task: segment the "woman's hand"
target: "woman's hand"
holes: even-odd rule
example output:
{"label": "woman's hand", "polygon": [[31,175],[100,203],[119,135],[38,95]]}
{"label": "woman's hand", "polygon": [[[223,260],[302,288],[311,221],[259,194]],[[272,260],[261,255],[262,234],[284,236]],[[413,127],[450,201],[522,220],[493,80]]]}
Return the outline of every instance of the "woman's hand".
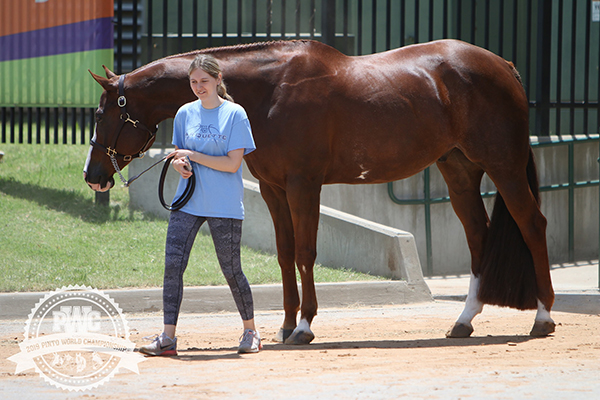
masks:
{"label": "woman's hand", "polygon": [[189,159],[193,152],[189,150],[185,150],[177,149],[177,150],[169,154],[169,158],[173,157],[172,162],[173,168],[183,177],[181,178],[187,179],[193,175],[192,168]]}
{"label": "woman's hand", "polygon": [[189,165],[189,161],[192,161],[196,163],[218,171],[234,173],[238,171],[242,162],[244,153],[244,149],[237,149],[229,151],[225,156],[213,156],[194,151],[176,148],[174,152],[170,153],[168,157],[174,157],[172,162],[174,167],[181,175],[185,179],[192,175],[189,171],[185,171],[184,166]]}

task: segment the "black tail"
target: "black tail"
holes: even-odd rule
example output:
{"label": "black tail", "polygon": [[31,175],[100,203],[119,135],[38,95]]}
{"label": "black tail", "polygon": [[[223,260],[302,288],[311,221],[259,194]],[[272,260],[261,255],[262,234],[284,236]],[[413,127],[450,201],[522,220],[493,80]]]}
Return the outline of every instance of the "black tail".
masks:
{"label": "black tail", "polygon": [[[483,303],[522,309],[537,309],[537,292],[536,279],[532,256],[515,221],[509,212],[501,195],[497,193],[487,238],[481,267],[479,272],[480,282],[478,297]],[[536,167],[531,147],[527,167],[527,175],[530,188],[539,205],[539,187]]]}

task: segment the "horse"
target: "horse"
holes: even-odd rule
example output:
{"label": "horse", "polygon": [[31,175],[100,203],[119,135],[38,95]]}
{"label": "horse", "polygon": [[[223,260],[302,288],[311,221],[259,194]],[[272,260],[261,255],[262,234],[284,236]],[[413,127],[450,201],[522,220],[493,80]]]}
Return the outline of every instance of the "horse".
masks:
{"label": "horse", "polygon": [[[107,190],[114,185],[114,174],[153,145],[158,122],[173,117],[181,105],[197,99],[189,87],[187,69],[197,53],[209,53],[219,61],[230,95],[247,110],[257,149],[244,158],[250,172],[259,182],[260,192],[269,209],[275,229],[278,260],[282,273],[284,320],[276,338],[289,344],[308,344],[315,338],[310,326],[318,308],[313,276],[321,187],[326,184],[376,184],[407,178],[436,163],[448,187],[452,207],[463,225],[471,258],[470,284],[464,309],[445,336],[450,337],[469,337],[473,331],[472,321],[485,304],[537,311],[530,335],[537,337],[552,334],[556,326],[549,313],[554,301],[546,239],[546,220],[541,211],[536,167],[529,141],[528,101],[519,75],[513,64],[485,49],[457,40],[440,40],[362,56],[348,56],[320,42],[300,40],[257,43],[204,49],[158,59],[127,74],[117,75],[104,66],[106,78],[89,72],[104,89],[96,113],[96,127],[84,169],[84,179],[95,192]],[[480,185],[485,172],[498,189],[491,219],[481,198]],[[301,278],[302,298],[300,302],[295,272],[297,266]]]}

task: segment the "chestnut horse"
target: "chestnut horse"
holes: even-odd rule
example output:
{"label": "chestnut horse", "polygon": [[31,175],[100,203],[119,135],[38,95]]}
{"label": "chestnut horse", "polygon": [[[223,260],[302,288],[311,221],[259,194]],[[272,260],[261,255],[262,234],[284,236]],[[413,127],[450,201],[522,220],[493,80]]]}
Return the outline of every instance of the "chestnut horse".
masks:
{"label": "chestnut horse", "polygon": [[[84,171],[86,181],[93,190],[104,191],[114,185],[115,165],[121,168],[152,145],[157,123],[173,116],[181,105],[196,99],[189,86],[187,72],[191,60],[199,53],[210,53],[219,60],[230,95],[247,110],[257,149],[245,157],[248,168],[259,181],[260,190],[273,218],[280,267],[282,272],[284,319],[278,338],[290,344],[307,344],[315,337],[309,328],[318,309],[312,269],[315,262],[321,186],[325,184],[359,184],[380,183],[407,178],[436,162],[448,186],[451,204],[463,225],[471,255],[471,280],[465,308],[446,336],[467,337],[473,332],[472,321],[485,304],[537,310],[531,336],[546,336],[556,328],[549,314],[554,300],[546,242],[546,220],[540,211],[536,168],[529,142],[528,102],[518,73],[511,63],[481,48],[457,40],[442,40],[364,56],[347,56],[330,47],[316,41],[283,41],[214,48],[159,59],[128,74],[117,76],[105,67],[107,78],[92,74],[104,89],[96,114],[96,129]],[[490,220],[480,194],[480,181],[486,172],[499,190]],[[301,276],[302,298],[300,302],[295,273],[296,266]]]}

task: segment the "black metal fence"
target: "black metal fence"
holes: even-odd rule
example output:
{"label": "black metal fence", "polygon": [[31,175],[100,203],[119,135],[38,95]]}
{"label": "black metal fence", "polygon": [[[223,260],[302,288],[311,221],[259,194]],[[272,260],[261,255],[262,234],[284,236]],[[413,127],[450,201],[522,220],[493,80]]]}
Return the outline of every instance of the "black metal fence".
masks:
{"label": "black metal fence", "polygon": [[[515,63],[521,73],[530,103],[531,113],[531,134],[537,136],[596,133],[600,124],[599,102],[600,84],[600,3],[585,0],[293,0],[115,0],[115,72],[128,72],[157,58],[199,48],[269,40],[312,39],[322,41],[349,55],[360,55],[442,38],[456,38],[484,47]],[[94,110],[87,108],[32,108],[16,105],[0,107],[0,143],[29,143],[88,144],[94,128]],[[101,66],[88,66],[94,71]]]}

